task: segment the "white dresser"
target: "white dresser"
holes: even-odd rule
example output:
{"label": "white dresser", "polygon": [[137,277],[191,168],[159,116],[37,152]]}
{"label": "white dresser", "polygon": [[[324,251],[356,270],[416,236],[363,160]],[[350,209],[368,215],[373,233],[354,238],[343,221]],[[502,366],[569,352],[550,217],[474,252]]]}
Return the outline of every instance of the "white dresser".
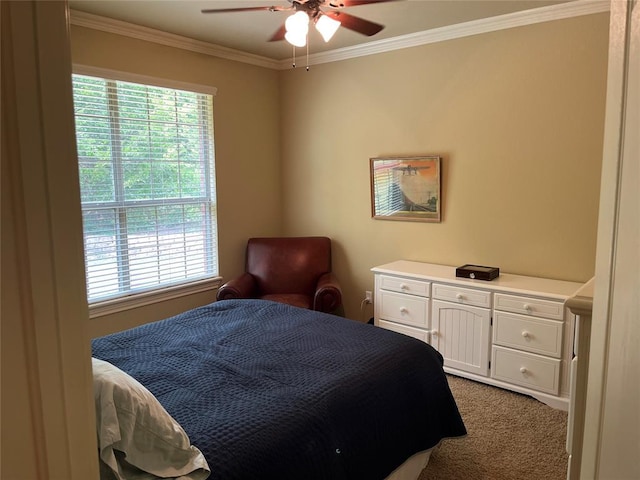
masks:
{"label": "white dresser", "polygon": [[373,268],[375,279],[374,314],[375,325],[414,337],[432,345],[443,355],[446,372],[533,396],[555,408],[568,409],[570,390],[570,371],[574,350],[574,329],[575,317],[566,307],[566,300],[574,295],[583,284],[579,283],[500,273],[492,282],[455,277],[455,267],[400,260]]}

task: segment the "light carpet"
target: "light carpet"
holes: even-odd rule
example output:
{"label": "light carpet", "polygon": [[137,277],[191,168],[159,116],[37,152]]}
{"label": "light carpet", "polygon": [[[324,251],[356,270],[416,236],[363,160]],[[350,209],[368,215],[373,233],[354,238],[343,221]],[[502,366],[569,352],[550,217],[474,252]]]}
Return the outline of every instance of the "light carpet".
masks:
{"label": "light carpet", "polygon": [[469,434],[464,438],[444,440],[432,454],[429,463],[418,480],[462,479],[519,480],[558,480],[566,478],[568,456],[565,449],[567,420],[567,412],[554,409],[530,397],[458,377],[447,375],[448,381]]}

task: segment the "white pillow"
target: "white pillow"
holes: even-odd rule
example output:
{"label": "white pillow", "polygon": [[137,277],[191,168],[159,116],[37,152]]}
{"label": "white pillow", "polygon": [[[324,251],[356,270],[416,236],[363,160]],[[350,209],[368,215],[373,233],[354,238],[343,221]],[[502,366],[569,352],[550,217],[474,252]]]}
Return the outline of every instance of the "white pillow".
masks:
{"label": "white pillow", "polygon": [[169,478],[182,478],[192,480],[204,480],[209,476],[210,470],[206,460],[199,449],[191,445],[188,437],[182,428],[166,411],[150,391],[131,376],[106,361],[93,358],[93,380],[100,459],[108,466],[117,480]]}

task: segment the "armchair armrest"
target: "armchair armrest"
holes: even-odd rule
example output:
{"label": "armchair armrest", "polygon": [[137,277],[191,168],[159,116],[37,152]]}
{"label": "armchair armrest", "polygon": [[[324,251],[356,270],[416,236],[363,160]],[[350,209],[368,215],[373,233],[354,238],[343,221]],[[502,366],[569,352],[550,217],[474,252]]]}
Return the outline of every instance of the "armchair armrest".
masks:
{"label": "armchair armrest", "polygon": [[342,304],[342,291],[336,276],[332,272],[328,272],[320,276],[318,280],[314,297],[313,306],[314,310],[332,313],[336,311]]}
{"label": "armchair armrest", "polygon": [[241,275],[227,282],[219,288],[216,296],[217,300],[248,298],[253,298],[256,290],[256,282],[254,277],[250,274],[245,272]]}

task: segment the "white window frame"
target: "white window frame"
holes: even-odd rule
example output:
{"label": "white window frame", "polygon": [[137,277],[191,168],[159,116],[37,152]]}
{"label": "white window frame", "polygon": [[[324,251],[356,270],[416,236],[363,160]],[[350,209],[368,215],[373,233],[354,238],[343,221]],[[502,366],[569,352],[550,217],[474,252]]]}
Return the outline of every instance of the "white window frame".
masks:
{"label": "white window frame", "polygon": [[[133,293],[120,297],[95,301],[89,304],[90,318],[95,318],[129,310],[169,300],[216,289],[222,284],[222,277],[218,276],[183,283],[178,285],[162,286],[142,292]],[[191,91],[216,96],[217,88],[209,86],[158,78],[114,70],[77,64],[73,64],[73,74],[90,76],[173,89]]]}

